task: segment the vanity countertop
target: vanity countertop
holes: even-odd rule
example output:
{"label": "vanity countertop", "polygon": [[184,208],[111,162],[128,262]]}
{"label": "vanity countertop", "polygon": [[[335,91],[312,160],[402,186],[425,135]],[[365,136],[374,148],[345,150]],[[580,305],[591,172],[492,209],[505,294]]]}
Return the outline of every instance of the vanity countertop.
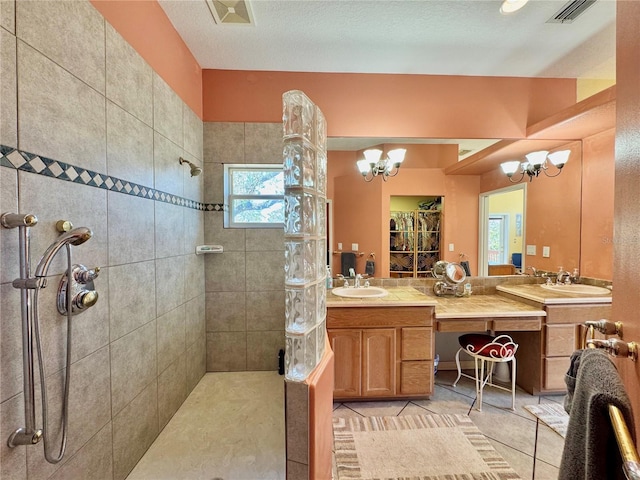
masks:
{"label": "vanity countertop", "polygon": [[499,285],[495,288],[499,291],[515,296],[530,300],[544,305],[573,304],[578,304],[611,303],[612,298],[610,293],[607,295],[595,295],[573,294],[556,292],[543,288],[538,285],[526,284],[528,285]]}
{"label": "vanity countertop", "polygon": [[546,316],[546,312],[536,307],[500,295],[491,294],[487,295],[472,295],[468,297],[455,297],[451,296],[443,297],[436,297],[437,304],[435,314],[435,319],[493,317],[491,318],[505,317],[535,317]]}
{"label": "vanity countertop", "polygon": [[420,306],[435,306],[437,302],[435,298],[424,294],[412,287],[404,286],[406,287],[384,287],[390,292],[387,296],[379,298],[347,298],[337,296],[328,291],[326,302],[328,308],[343,307],[392,307],[403,306],[407,307]]}

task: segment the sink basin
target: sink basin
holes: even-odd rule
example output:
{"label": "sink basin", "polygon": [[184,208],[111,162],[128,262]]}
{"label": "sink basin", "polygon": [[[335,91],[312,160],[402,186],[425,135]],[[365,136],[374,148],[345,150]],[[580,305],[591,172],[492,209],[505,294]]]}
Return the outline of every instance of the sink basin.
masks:
{"label": "sink basin", "polygon": [[341,297],[352,298],[380,298],[388,295],[389,292],[383,288],[370,286],[371,287],[342,287],[334,288],[332,291],[333,294]]}
{"label": "sink basin", "polygon": [[542,284],[541,287],[546,289],[560,293],[580,294],[585,295],[608,295],[612,292],[607,288],[590,285],[574,284],[566,285],[546,284]]}

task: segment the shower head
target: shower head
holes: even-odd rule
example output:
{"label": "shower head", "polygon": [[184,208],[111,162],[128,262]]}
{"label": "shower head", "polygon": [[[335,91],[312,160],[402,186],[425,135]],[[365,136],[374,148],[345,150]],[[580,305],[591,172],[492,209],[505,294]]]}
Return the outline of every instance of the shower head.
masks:
{"label": "shower head", "polygon": [[46,277],[50,264],[56,254],[64,245],[69,244],[76,246],[85,242],[91,238],[93,234],[89,228],[85,227],[78,227],[67,232],[61,235],[49,246],[40,259],[35,270],[35,277]]}
{"label": "shower head", "polygon": [[184,159],[180,156],[179,161],[181,165],[185,163],[189,165],[190,167],[190,173],[192,177],[200,175],[202,172],[202,168],[189,161]]}

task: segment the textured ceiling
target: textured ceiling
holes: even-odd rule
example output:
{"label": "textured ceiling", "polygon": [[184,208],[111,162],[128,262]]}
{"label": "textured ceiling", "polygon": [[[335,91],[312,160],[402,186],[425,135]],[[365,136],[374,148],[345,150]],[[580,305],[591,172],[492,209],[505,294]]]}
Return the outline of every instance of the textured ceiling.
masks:
{"label": "textured ceiling", "polygon": [[545,23],[565,4],[566,0],[532,0],[519,11],[505,16],[499,13],[500,1],[496,0],[249,0],[254,22],[253,26],[216,24],[205,0],[160,0],[160,4],[202,67],[212,69],[265,70],[317,72],[388,73],[584,78],[615,78],[615,0],[599,0],[574,22],[565,24]]}

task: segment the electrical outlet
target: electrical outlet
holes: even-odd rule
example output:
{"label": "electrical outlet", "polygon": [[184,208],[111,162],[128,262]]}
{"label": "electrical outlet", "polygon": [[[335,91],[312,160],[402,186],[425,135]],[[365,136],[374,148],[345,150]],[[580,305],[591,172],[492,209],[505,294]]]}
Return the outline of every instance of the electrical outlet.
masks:
{"label": "electrical outlet", "polygon": [[358,243],[352,243],[352,251],[356,252],[357,250],[358,252],[359,247]]}
{"label": "electrical outlet", "polygon": [[449,251],[451,252],[455,251],[454,243],[449,243]]}
{"label": "electrical outlet", "polygon": [[549,258],[550,256],[550,247],[548,246],[543,246],[542,252],[542,256],[546,258]]}
{"label": "electrical outlet", "polygon": [[526,255],[536,255],[536,245],[527,245],[526,248]]}
{"label": "electrical outlet", "polygon": [[343,247],[343,245],[340,241],[339,243],[338,241],[337,246],[338,251],[342,251]]}

